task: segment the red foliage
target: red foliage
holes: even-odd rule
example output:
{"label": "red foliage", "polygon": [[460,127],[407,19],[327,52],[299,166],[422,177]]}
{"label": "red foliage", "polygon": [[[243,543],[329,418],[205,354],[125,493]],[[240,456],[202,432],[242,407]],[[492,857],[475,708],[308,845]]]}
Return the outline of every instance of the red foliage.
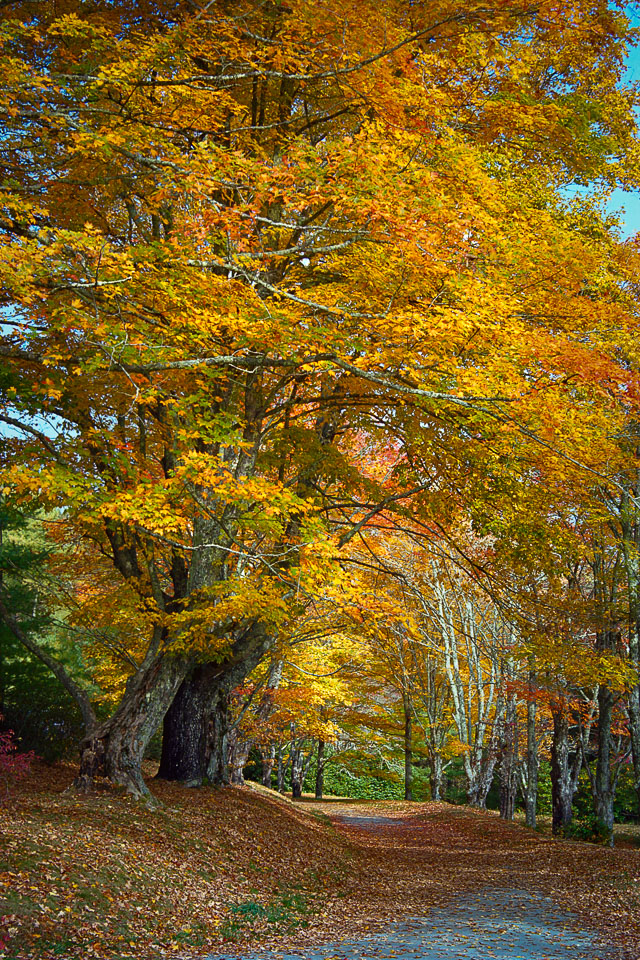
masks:
{"label": "red foliage", "polygon": [[[4,779],[8,790],[10,780],[20,779],[29,773],[31,764],[36,757],[34,751],[19,752],[14,740],[14,734],[12,730],[0,731],[0,778]],[[4,719],[0,713],[0,722]]]}

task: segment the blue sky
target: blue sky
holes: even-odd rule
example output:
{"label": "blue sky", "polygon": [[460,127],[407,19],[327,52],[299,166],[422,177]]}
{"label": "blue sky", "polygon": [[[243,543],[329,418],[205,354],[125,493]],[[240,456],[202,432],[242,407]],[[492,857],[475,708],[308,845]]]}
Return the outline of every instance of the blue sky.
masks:
{"label": "blue sky", "polygon": [[[624,208],[623,218],[625,227],[624,234],[630,235],[640,232],[640,192],[628,192],[620,190],[615,190],[607,207],[613,212],[617,212]],[[630,52],[627,63],[627,75],[629,80],[636,83],[640,83],[640,47],[635,47]],[[640,28],[640,13],[637,8],[634,10],[631,3],[627,9],[627,13],[634,27]]]}

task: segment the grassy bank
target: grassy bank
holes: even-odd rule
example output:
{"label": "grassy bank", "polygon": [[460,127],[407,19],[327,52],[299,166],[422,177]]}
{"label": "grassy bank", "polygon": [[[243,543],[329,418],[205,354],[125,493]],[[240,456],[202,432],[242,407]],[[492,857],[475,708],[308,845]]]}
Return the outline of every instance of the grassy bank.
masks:
{"label": "grassy bank", "polygon": [[353,869],[348,844],[328,825],[306,810],[248,789],[194,790],[157,782],[151,788],[163,805],[152,813],[138,802],[106,791],[87,798],[68,791],[74,768],[36,766],[31,776],[0,804],[1,843],[0,872],[0,956],[7,958],[128,957],[203,952],[222,943],[292,931],[331,908],[331,900],[339,896]]}

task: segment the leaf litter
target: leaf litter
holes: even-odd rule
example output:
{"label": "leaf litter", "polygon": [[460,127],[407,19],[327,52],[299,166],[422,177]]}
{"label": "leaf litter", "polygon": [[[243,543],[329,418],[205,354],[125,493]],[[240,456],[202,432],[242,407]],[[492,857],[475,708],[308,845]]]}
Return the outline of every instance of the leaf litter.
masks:
{"label": "leaf litter", "polygon": [[[36,765],[31,775],[0,808],[0,957],[10,960],[75,960],[104,957],[120,960],[154,960],[165,957],[274,955],[326,958],[417,956],[418,937],[426,938],[426,923],[439,930],[441,960],[475,960],[474,937],[483,925],[488,943],[482,958],[523,955],[510,912],[519,897],[532,896],[558,940],[577,956],[586,947],[575,933],[575,923],[599,936],[602,957],[636,960],[640,953],[640,852],[551,839],[518,825],[501,822],[497,815],[439,803],[285,803],[278,797],[246,788],[192,790],[154,780],[150,788],[162,805],[154,812],[110,789],[87,797],[67,791],[75,772],[74,767]],[[503,955],[501,941],[510,938],[515,950]],[[460,917],[448,927],[446,918],[457,908]]]}

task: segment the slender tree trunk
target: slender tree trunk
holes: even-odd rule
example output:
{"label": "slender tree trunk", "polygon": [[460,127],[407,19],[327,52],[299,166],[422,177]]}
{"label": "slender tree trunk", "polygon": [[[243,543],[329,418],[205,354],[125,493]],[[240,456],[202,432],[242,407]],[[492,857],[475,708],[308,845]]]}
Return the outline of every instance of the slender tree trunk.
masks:
{"label": "slender tree trunk", "polygon": [[554,835],[559,835],[572,820],[572,805],[574,793],[570,764],[569,731],[569,722],[565,703],[555,701],[551,705],[553,724],[553,737],[551,751],[552,818],[552,831]]}
{"label": "slender tree trunk", "polygon": [[230,776],[228,760],[229,712],[229,697],[232,681],[227,676],[226,681],[219,684],[210,699],[206,719],[205,776],[210,784],[223,785],[230,783]]}
{"label": "slender tree trunk", "polygon": [[613,806],[615,791],[613,780],[611,758],[611,732],[614,702],[614,696],[608,687],[601,685],[598,694],[598,720],[597,727],[598,749],[595,774],[592,786],[594,810],[596,817],[602,822],[609,832],[610,844],[613,845],[613,835],[614,815]]}
{"label": "slender tree trunk", "polygon": [[228,760],[230,775],[230,780],[232,784],[241,785],[245,783],[243,772],[244,768],[247,764],[253,741],[246,739],[241,739],[238,735],[237,727],[230,732],[228,740]]}
{"label": "slender tree trunk", "polygon": [[315,800],[323,800],[324,777],[325,755],[325,741],[319,738],[317,748],[317,765],[315,787]]}
{"label": "slender tree trunk", "polygon": [[431,798],[434,801],[441,801],[444,774],[444,768],[443,759],[440,753],[434,753],[431,762],[430,780]]}
{"label": "slender tree trunk", "polygon": [[268,748],[269,749],[262,752],[262,782],[264,786],[271,788],[272,784],[272,773],[275,762],[276,750],[275,744],[271,744]]}
{"label": "slender tree trunk", "polygon": [[404,724],[404,797],[406,801],[413,801],[412,788],[412,715],[411,702],[408,693],[404,691],[403,696]]}
{"label": "slender tree trunk", "polygon": [[486,809],[487,796],[491,787],[498,758],[498,753],[494,744],[490,743],[485,756],[480,751],[476,751],[476,756],[470,759],[465,768],[467,779],[467,798],[470,805],[479,809]]}
{"label": "slender tree trunk", "polygon": [[529,676],[529,694],[527,704],[527,746],[526,769],[526,790],[525,795],[526,825],[535,829],[537,823],[536,819],[539,765],[538,746],[536,735],[536,703],[533,697],[533,687],[535,680],[535,676],[532,671]]}
{"label": "slender tree trunk", "polygon": [[291,775],[292,799],[300,799],[302,796],[303,785],[302,778],[302,770],[304,758],[302,744],[294,746],[292,743],[291,754]]}
{"label": "slender tree trunk", "polygon": [[516,701],[515,696],[511,695],[508,699],[506,713],[503,723],[503,735],[500,764],[500,817],[511,822],[514,816],[517,787],[517,724]]}
{"label": "slender tree trunk", "polygon": [[284,764],[283,756],[284,744],[280,743],[278,748],[277,757],[277,788],[279,793],[285,793],[285,777],[287,765]]}

